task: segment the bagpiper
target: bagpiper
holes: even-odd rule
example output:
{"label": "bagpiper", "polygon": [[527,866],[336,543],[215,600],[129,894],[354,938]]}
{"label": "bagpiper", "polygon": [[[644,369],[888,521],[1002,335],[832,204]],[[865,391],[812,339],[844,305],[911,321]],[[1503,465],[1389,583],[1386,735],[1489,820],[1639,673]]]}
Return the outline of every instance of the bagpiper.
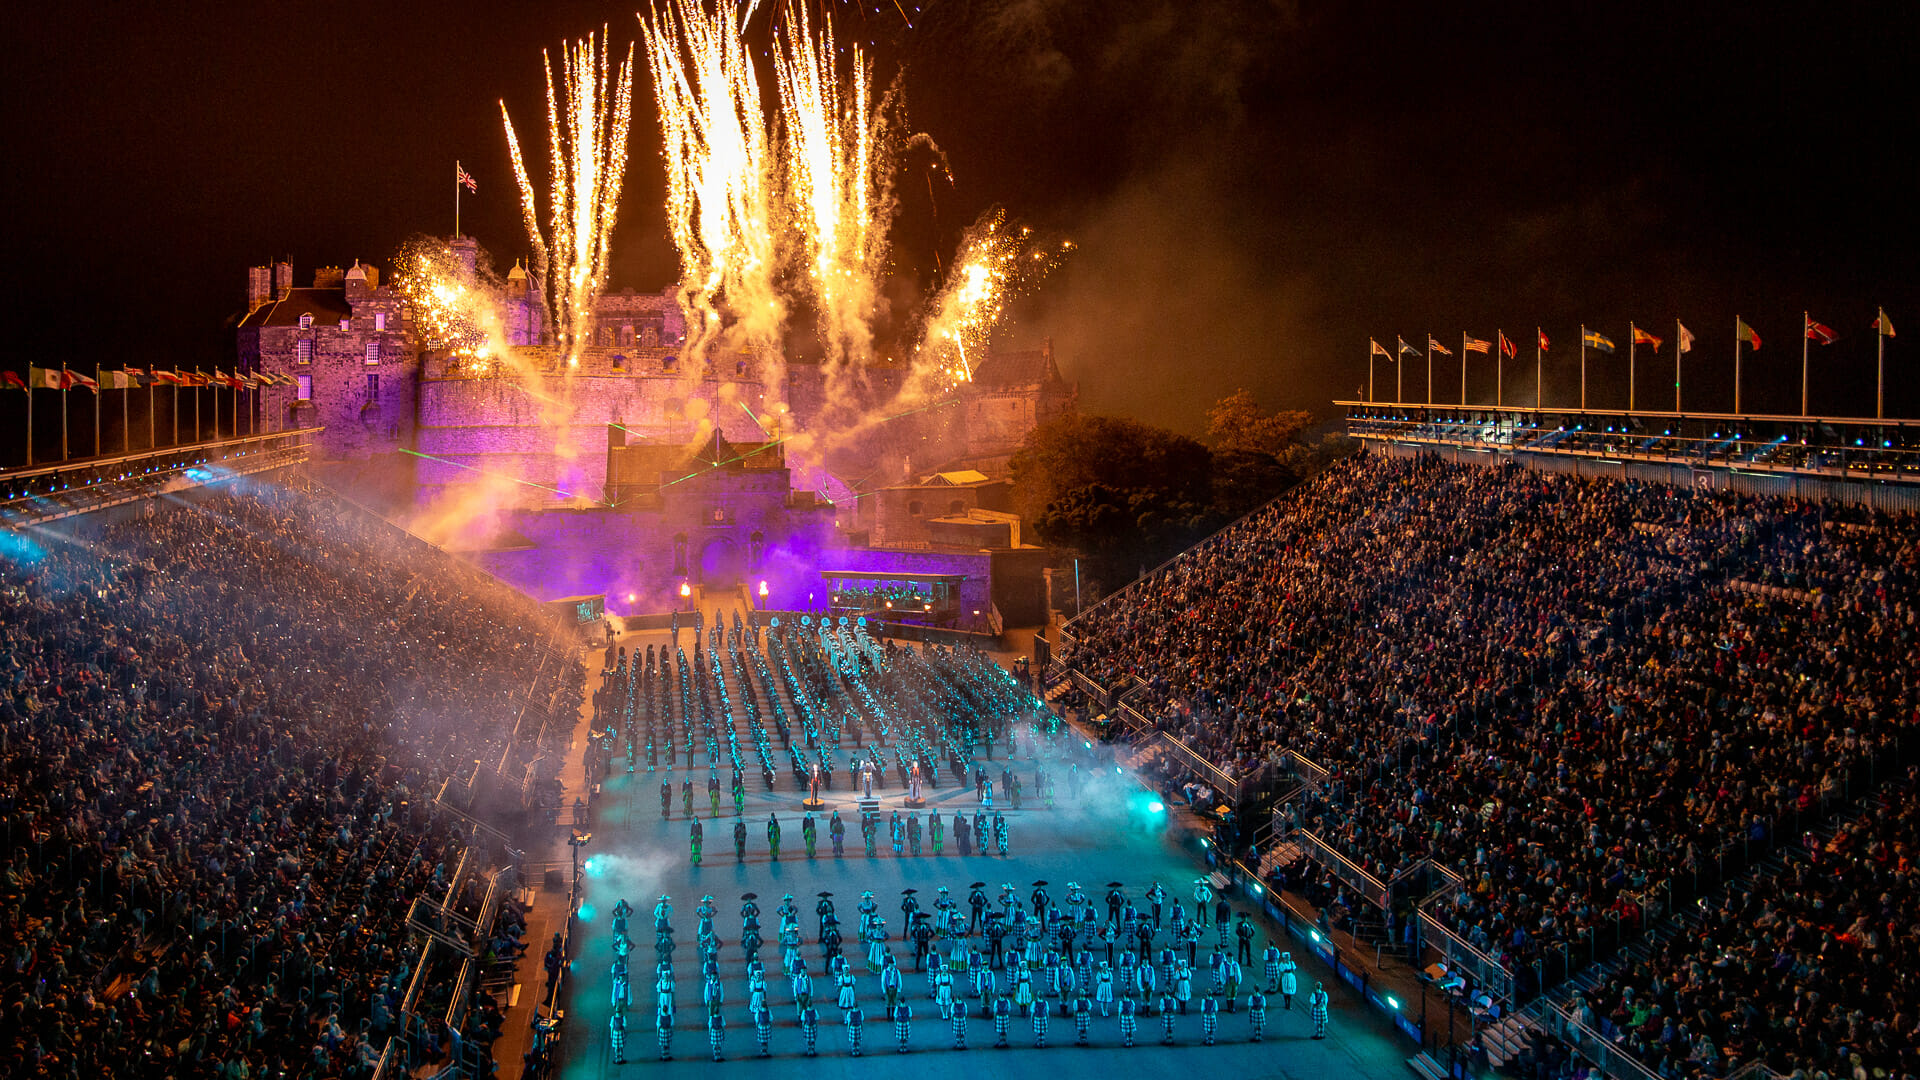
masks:
{"label": "bagpiper", "polygon": [[817,1045],[819,1018],[817,1010],[809,1006],[801,1009],[799,1013],[799,1021],[803,1037],[806,1056],[813,1057],[817,1055]]}
{"label": "bagpiper", "polygon": [[609,1034],[613,1063],[617,1065],[625,1065],[626,1022],[624,1007],[616,1007],[609,1018]]}
{"label": "bagpiper", "polygon": [[968,1022],[967,1009],[964,1005],[954,1005],[948,1014],[953,1038],[953,1049],[967,1049],[967,1026]]}
{"label": "bagpiper", "polygon": [[664,996],[658,999],[656,1007],[656,1027],[659,1056],[661,1060],[672,1060],[670,1048],[674,1024],[674,1006],[670,996]]}
{"label": "bagpiper", "polygon": [[851,1056],[861,1056],[864,1021],[864,1013],[857,1005],[845,1011],[843,1019],[847,1034]]}
{"label": "bagpiper", "polygon": [[911,1010],[903,1001],[892,1006],[890,1012],[897,1044],[897,1052],[904,1053],[909,1050]]}
{"label": "bagpiper", "polygon": [[1316,983],[1316,988],[1309,996],[1308,1006],[1310,1017],[1314,1026],[1313,1038],[1317,1040],[1325,1037],[1329,1019],[1330,996],[1322,983]]}
{"label": "bagpiper", "polygon": [[1129,996],[1121,999],[1119,1006],[1119,1024],[1123,1047],[1134,1047],[1138,1024],[1137,1016],[1139,1005],[1133,997]]}
{"label": "bagpiper", "polygon": [[753,1009],[752,1017],[756,1030],[756,1036],[758,1055],[763,1058],[770,1056],[769,1046],[772,1028],[772,1018],[769,1010],[764,1007]]}
{"label": "bagpiper", "polygon": [[1266,1020],[1266,996],[1256,988],[1249,995],[1249,1014],[1252,1033],[1252,1041],[1260,1042],[1263,1037]]}
{"label": "bagpiper", "polygon": [[1208,1046],[1215,1045],[1219,1018],[1220,1005],[1217,998],[1210,996],[1203,998],[1201,1005],[1202,1043]]}

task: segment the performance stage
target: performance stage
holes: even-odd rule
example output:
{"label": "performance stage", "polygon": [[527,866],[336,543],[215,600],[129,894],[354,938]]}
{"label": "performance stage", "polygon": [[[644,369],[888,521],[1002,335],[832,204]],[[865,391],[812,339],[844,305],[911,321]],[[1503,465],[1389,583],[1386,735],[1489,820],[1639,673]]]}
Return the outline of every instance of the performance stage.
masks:
{"label": "performance stage", "polygon": [[[1202,1046],[1200,1003],[1210,980],[1197,972],[1187,1015],[1176,1018],[1174,1046],[1162,1046],[1160,1017],[1141,1015],[1134,1048],[1121,1047],[1118,1015],[1092,1018],[1089,1047],[1076,1047],[1074,1021],[1055,1007],[1044,1050],[1035,1048],[1032,1022],[1014,1012],[1006,1049],[994,1049],[994,1024],[970,995],[966,1050],[958,1050],[901,933],[903,889],[914,888],[922,909],[930,912],[943,885],[965,913],[971,882],[982,881],[996,910],[1002,883],[1012,883],[1022,906],[1041,879],[1058,905],[1076,881],[1104,914],[1108,882],[1120,882],[1136,906],[1156,880],[1192,911],[1194,879],[1205,872],[1140,785],[1114,768],[1104,746],[1087,744],[1065,727],[1038,750],[1057,783],[1056,808],[1047,810],[1033,786],[1035,742],[1023,735],[1013,761],[1026,786],[1020,811],[1009,810],[998,788],[1006,747],[996,746],[994,804],[1009,822],[1009,855],[956,853],[952,816],[979,810],[974,787],[955,784],[950,773],[926,792],[927,811],[938,810],[949,824],[944,853],[935,857],[924,834],[921,856],[893,856],[885,822],[907,797],[894,776],[876,795],[881,817],[875,857],[867,857],[859,827],[859,792],[849,789],[843,771],[818,818],[817,856],[807,858],[801,832],[803,794],[783,775],[769,794],[756,774],[748,776],[746,859],[737,862],[732,835],[734,812],[723,762],[720,815],[710,815],[705,754],[693,770],[694,805],[705,832],[702,866],[689,864],[689,823],[680,796],[687,765],[626,773],[623,759],[603,786],[584,859],[584,890],[559,1073],[571,1079],[657,1071],[670,1076],[764,1077],[793,1067],[824,1076],[882,1076],[903,1067],[878,974],[869,973],[858,934],[860,897],[871,889],[902,970],[902,998],[911,1008],[911,1068],[920,1080],[974,1078],[984,1071],[1197,1069],[1234,1077],[1401,1077],[1413,1048],[1298,945],[1261,919],[1237,1012],[1220,1014],[1217,1046]],[[817,893],[831,891],[866,1019],[862,1057],[853,1058],[818,940]],[[814,980],[818,1057],[807,1059],[788,981],[780,971],[779,905],[790,892],[799,911],[802,955]],[[652,911],[662,893],[671,896],[677,1014],[670,1062],[660,1062],[654,1022],[655,939]],[[1272,996],[1263,1043],[1253,1043],[1244,995],[1265,982],[1259,958],[1270,934],[1301,963],[1299,994],[1290,1013]],[[740,931],[742,896],[756,893],[773,1026],[768,1060],[759,1058]],[[725,1025],[724,1062],[714,1062],[707,1033],[695,908],[713,896]],[[609,1042],[613,908],[624,897],[632,906],[625,1066],[614,1065]],[[1332,993],[1330,1036],[1314,1042],[1305,1000],[1318,980]],[[846,825],[845,854],[834,857],[826,823],[836,808]],[[768,814],[779,814],[783,843],[777,863],[768,854]],[[673,784],[671,819],[661,819],[661,779]],[[1086,779],[1076,800],[1065,779],[1071,761]],[[1198,951],[1203,966],[1216,937],[1209,928]]]}

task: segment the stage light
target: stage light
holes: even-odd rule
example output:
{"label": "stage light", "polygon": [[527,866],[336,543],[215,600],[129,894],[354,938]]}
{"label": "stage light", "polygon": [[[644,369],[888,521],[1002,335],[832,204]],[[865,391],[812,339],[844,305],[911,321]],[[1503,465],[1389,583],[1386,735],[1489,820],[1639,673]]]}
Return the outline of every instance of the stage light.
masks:
{"label": "stage light", "polygon": [[637,598],[635,594],[630,592],[627,596],[627,602],[631,603],[635,602]]}
{"label": "stage light", "polygon": [[1148,809],[1150,813],[1157,814],[1163,813],[1165,809],[1164,803],[1158,800],[1153,800],[1148,805]]}
{"label": "stage light", "polygon": [[1317,943],[1322,939],[1317,932],[1318,931],[1310,930],[1310,936],[1311,940]]}
{"label": "stage light", "polygon": [[769,593],[768,583],[764,580],[759,582],[757,591],[759,596],[763,598],[767,597]]}
{"label": "stage light", "polygon": [[1391,995],[1387,995],[1385,999],[1389,1007],[1397,1011],[1402,1006],[1398,999]]}
{"label": "stage light", "polygon": [[690,584],[684,580],[679,587],[679,595],[683,598],[690,597],[691,591]]}
{"label": "stage light", "polygon": [[[582,919],[591,922],[596,916],[597,910],[591,902],[583,902],[577,909],[578,916]],[[592,860],[587,864],[591,866]]]}

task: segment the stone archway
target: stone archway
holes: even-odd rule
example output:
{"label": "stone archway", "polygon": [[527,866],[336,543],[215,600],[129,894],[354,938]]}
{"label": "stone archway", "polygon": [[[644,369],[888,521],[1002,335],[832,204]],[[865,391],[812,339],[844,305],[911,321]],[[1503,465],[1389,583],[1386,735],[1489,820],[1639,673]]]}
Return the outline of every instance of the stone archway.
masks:
{"label": "stone archway", "polygon": [[721,536],[709,539],[702,545],[699,562],[699,582],[707,589],[738,586],[743,583],[745,574],[745,559],[740,545],[733,538]]}

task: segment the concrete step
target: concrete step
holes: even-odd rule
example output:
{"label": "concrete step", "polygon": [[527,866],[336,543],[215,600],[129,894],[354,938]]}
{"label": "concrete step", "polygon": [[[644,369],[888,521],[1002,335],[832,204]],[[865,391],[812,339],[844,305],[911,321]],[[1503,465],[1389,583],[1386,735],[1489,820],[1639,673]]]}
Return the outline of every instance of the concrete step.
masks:
{"label": "concrete step", "polygon": [[1424,1048],[1419,1054],[1405,1060],[1409,1067],[1425,1080],[1449,1080],[1446,1069],[1429,1054]]}

